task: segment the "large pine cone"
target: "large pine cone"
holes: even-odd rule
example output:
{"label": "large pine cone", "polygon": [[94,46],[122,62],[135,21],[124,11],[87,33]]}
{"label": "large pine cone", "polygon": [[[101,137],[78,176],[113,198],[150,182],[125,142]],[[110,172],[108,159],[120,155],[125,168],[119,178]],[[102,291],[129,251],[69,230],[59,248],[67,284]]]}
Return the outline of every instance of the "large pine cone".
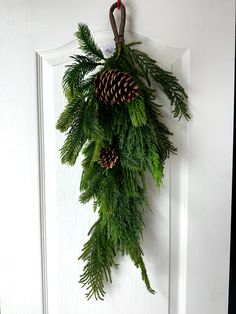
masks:
{"label": "large pine cone", "polygon": [[118,159],[118,155],[115,149],[111,147],[107,148],[103,148],[100,153],[100,159],[99,157],[98,163],[104,168],[109,169],[113,168],[113,167],[116,163]]}
{"label": "large pine cone", "polygon": [[127,103],[133,100],[137,96],[138,92],[138,86],[135,82],[133,78],[129,73],[123,72],[114,69],[110,69],[98,74],[95,80],[96,94],[97,98],[102,102],[108,105],[113,105]]}

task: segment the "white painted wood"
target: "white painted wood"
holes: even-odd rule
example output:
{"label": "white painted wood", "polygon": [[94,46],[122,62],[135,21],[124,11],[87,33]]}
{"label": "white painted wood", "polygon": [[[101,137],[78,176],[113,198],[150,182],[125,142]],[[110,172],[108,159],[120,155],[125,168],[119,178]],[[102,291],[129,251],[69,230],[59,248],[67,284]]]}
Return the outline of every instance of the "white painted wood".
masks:
{"label": "white painted wood", "polygon": [[150,180],[149,191],[153,212],[148,212],[145,218],[148,223],[144,236],[145,259],[153,285],[160,292],[154,296],[148,295],[138,273],[128,259],[120,259],[121,269],[113,274],[114,284],[107,289],[108,293],[104,302],[86,302],[77,280],[84,264],[77,261],[89,227],[95,219],[89,205],[82,207],[78,202],[80,172],[79,163],[72,168],[60,165],[57,149],[63,142],[64,136],[55,131],[54,124],[64,104],[64,99],[60,86],[64,65],[75,48],[73,37],[78,21],[88,23],[98,40],[101,45],[106,45],[110,28],[107,15],[111,2],[53,1],[19,1],[1,0],[0,13],[0,97],[1,109],[0,138],[1,142],[0,167],[1,178],[0,245],[0,308],[2,314],[114,313],[227,314],[230,218],[233,104],[234,24],[235,5],[233,0],[177,0],[141,2],[126,0],[127,12],[127,29],[132,36],[145,36],[143,49],[152,54],[164,66],[173,70],[188,90],[190,106],[193,118],[189,124],[172,120],[167,109],[167,122],[175,134],[174,141],[179,150],[179,155],[167,162],[165,186],[157,196]]}
{"label": "white painted wood", "polygon": [[[56,120],[65,105],[64,97],[61,92],[61,84],[62,76],[65,70],[64,64],[69,62],[69,56],[79,52],[77,48],[78,43],[74,42],[52,51],[40,52],[38,56],[39,88],[39,106],[43,114],[40,129],[44,136],[44,143],[41,142],[42,174],[45,168],[45,178],[42,178],[42,189],[45,193],[46,203],[42,202],[42,219],[43,245],[43,264],[48,275],[44,280],[45,291],[48,291],[49,297],[44,299],[44,307],[49,309],[49,313],[59,313],[62,307],[69,313],[73,313],[79,308],[84,308],[88,314],[95,312],[94,308],[96,307],[96,313],[110,313],[116,300],[127,300],[116,312],[121,313],[126,312],[127,304],[130,312],[139,312],[146,303],[146,311],[151,314],[158,310],[162,313],[169,313],[169,308],[172,301],[169,289],[174,296],[184,287],[185,275],[184,271],[178,281],[178,285],[170,284],[169,269],[174,273],[177,264],[186,258],[186,247],[179,246],[179,240],[178,230],[171,241],[170,218],[171,201],[177,199],[180,192],[176,187],[170,195],[170,191],[173,178],[177,181],[186,180],[180,177],[187,175],[180,172],[170,177],[169,168],[167,164],[165,188],[159,196],[153,183],[149,177],[149,194],[150,202],[153,212],[146,215],[147,229],[144,238],[144,249],[146,262],[150,264],[152,278],[159,293],[154,297],[146,292],[144,285],[140,283],[140,274],[128,260],[118,259],[122,270],[115,273],[115,284],[119,279],[118,287],[107,287],[109,294],[104,302],[98,306],[96,301],[90,301],[90,308],[84,297],[84,291],[78,286],[75,273],[78,279],[78,262],[74,255],[77,248],[81,250],[91,223],[97,215],[91,212],[92,205],[84,206],[78,203],[78,188],[81,171],[79,162],[73,170],[61,166],[58,151],[64,141],[64,135],[60,135],[55,129]],[[165,47],[143,37],[127,33],[126,41],[143,41],[142,48],[154,58],[158,58],[161,66],[174,71],[178,69],[178,75],[187,81],[186,73],[188,73],[188,52],[183,49],[177,49]],[[97,42],[104,50],[112,41],[111,32],[94,33]],[[178,202],[175,209],[183,226],[183,219],[182,206]],[[169,248],[172,242],[173,251],[179,251],[179,255],[171,255]],[[129,274],[127,279],[123,267],[125,261],[129,265],[125,272]],[[167,102],[165,113],[170,117],[170,107]],[[61,194],[70,199],[65,201],[61,198]],[[129,276],[133,275],[134,279],[130,285]],[[164,96],[160,95],[160,101],[166,102]],[[65,248],[62,244],[63,238],[67,244]],[[72,243],[73,250],[68,248],[69,243]],[[80,262],[79,272],[82,272],[82,263]],[[135,295],[132,287],[138,287]],[[80,219],[83,215],[83,230]],[[176,137],[180,133],[176,128]],[[154,251],[152,241],[156,243]],[[179,307],[183,306],[180,298]],[[77,223],[73,223],[75,219],[79,219]],[[179,161],[175,165],[180,167]],[[177,273],[181,272],[177,266]],[[184,188],[180,187],[183,194]],[[141,298],[136,298],[139,293]],[[64,258],[69,255],[70,259]],[[53,100],[53,89],[55,98]],[[68,225],[71,230],[67,230]],[[186,229],[182,229],[185,234]]]}

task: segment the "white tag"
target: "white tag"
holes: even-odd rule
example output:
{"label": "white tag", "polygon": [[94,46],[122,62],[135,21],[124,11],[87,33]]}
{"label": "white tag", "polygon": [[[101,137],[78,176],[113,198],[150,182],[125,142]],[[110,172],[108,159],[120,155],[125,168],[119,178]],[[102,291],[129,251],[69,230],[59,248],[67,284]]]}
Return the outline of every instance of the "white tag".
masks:
{"label": "white tag", "polygon": [[106,57],[110,57],[114,54],[115,50],[115,45],[113,44],[108,45],[104,46],[103,51],[103,52]]}

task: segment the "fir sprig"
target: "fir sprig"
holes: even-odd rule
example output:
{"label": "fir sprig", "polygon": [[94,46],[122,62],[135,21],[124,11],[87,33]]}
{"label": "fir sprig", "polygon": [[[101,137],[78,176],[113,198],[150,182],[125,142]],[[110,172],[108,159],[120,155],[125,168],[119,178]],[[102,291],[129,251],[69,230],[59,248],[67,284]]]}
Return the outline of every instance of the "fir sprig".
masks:
{"label": "fir sprig", "polygon": [[188,120],[190,119],[190,115],[188,111],[187,101],[187,96],[184,89],[178,82],[177,78],[170,72],[166,71],[161,68],[156,64],[156,60],[151,59],[147,54],[137,49],[133,49],[129,47],[125,47],[124,49],[135,67],[137,67],[142,77],[145,78],[149,86],[151,86],[150,77],[160,84],[164,92],[170,100],[174,117],[179,117],[179,120],[183,116]]}
{"label": "fir sprig", "polygon": [[145,110],[145,106],[143,97],[137,96],[134,100],[129,103],[128,104],[128,109],[131,121],[133,125],[133,126],[138,127],[146,124],[147,120],[147,118]]}
{"label": "fir sprig", "polygon": [[81,56],[77,55],[78,56],[74,56],[70,57],[72,58],[74,62],[68,66],[63,78],[63,88],[65,93],[67,97],[76,97],[78,94],[83,93],[83,80],[86,74],[87,74],[94,70],[99,64],[95,62],[91,59],[85,56]]}
{"label": "fir sprig", "polygon": [[67,105],[57,121],[56,128],[62,132],[64,132],[66,131],[71,127],[72,123],[76,116],[76,113],[80,105],[83,101],[83,99],[80,99],[82,98],[78,96],[78,97],[70,101]]}
{"label": "fir sprig", "polygon": [[79,259],[83,259],[86,263],[84,267],[84,272],[80,279],[80,283],[82,283],[82,286],[87,286],[87,291],[86,295],[89,300],[93,296],[97,299],[103,300],[105,294],[104,287],[104,281],[112,283],[111,273],[111,269],[113,266],[118,267],[118,266],[114,261],[115,252],[107,236],[106,227],[101,228],[100,220],[98,220],[90,232],[91,234],[90,238],[86,244],[84,245],[83,252]]}
{"label": "fir sprig", "polygon": [[78,40],[81,50],[89,57],[96,60],[101,60],[105,59],[101,49],[99,48],[98,47],[93,38],[87,25],[85,24],[80,23],[78,26],[78,30],[75,34]]}

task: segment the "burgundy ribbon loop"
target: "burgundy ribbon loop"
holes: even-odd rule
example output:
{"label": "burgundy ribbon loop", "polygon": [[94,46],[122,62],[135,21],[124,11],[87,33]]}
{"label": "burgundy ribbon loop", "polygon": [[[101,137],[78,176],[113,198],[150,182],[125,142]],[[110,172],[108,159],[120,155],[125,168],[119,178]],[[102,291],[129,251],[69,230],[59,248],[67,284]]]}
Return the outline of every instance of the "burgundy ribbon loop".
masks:
{"label": "burgundy ribbon loop", "polygon": [[121,0],[117,0],[117,6],[118,10],[120,10],[121,2]]}

